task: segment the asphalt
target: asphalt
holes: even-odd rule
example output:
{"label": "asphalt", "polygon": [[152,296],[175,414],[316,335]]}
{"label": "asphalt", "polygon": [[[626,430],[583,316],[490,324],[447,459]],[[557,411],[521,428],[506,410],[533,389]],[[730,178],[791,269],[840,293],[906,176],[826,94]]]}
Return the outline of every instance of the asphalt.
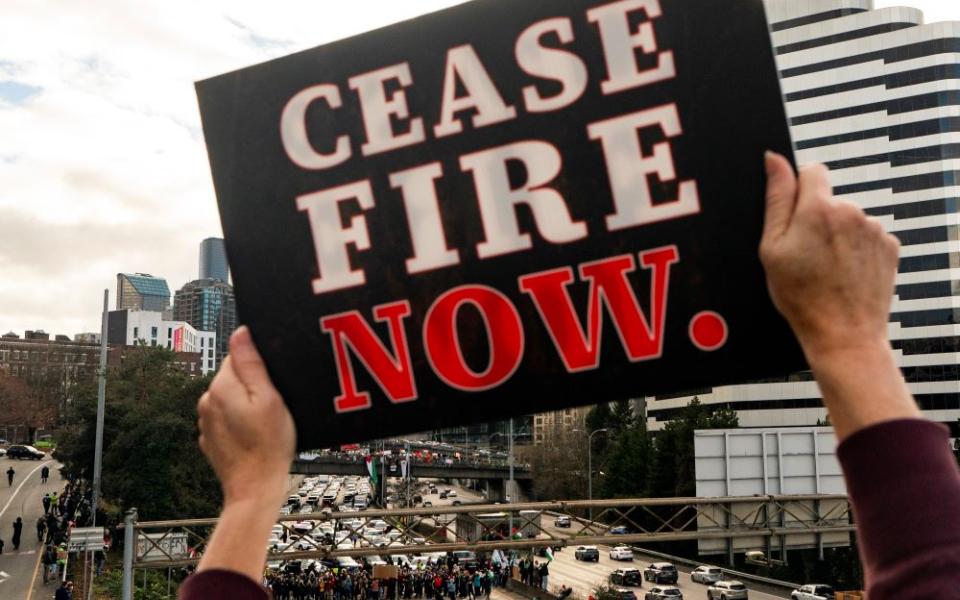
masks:
{"label": "asphalt", "polygon": [[[0,538],[5,541],[4,551],[0,558],[0,598],[32,600],[48,596],[37,591],[44,588],[38,567],[42,545],[37,541],[35,525],[37,518],[43,514],[42,499],[44,493],[62,490],[63,484],[58,471],[59,465],[54,460],[34,461],[11,460],[4,457],[0,461],[0,470],[3,474],[0,483]],[[19,551],[14,550],[12,542],[13,524],[17,517],[21,517],[24,524]],[[46,464],[51,470],[47,484],[43,485],[40,480],[40,468]],[[12,466],[16,472],[12,486],[7,485],[6,471]],[[52,583],[47,586],[49,597],[53,595],[54,587]],[[37,586],[31,586],[36,576]]]}

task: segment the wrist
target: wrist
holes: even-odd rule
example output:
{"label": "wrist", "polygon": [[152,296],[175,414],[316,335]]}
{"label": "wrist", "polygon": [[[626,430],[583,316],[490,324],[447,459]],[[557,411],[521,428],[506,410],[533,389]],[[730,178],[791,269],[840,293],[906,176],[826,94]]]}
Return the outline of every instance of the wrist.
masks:
{"label": "wrist", "polygon": [[918,418],[922,416],[906,385],[889,342],[885,339],[879,340],[864,340],[860,342],[829,348],[804,346],[804,350],[821,391],[824,403],[827,408],[837,436],[840,441],[855,432],[885,421],[907,418]]}

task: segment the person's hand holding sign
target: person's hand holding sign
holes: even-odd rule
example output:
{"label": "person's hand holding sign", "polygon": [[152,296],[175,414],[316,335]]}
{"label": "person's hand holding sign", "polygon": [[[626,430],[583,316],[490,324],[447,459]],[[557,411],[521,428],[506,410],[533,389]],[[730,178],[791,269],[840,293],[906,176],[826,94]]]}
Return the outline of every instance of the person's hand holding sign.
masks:
{"label": "person's hand holding sign", "polygon": [[[200,447],[213,467],[222,485],[224,496],[224,505],[221,521],[199,566],[199,570],[223,569],[240,572],[257,581],[262,571],[266,552],[264,544],[248,542],[266,538],[284,501],[290,464],[294,453],[296,434],[293,420],[280,394],[274,386],[246,327],[241,327],[231,336],[230,353],[210,387],[198,403]],[[236,527],[222,526],[234,520],[241,526]]]}
{"label": "person's hand holding sign", "polygon": [[826,169],[821,164],[801,168],[798,178],[784,157],[769,152],[766,158],[768,176],[766,220],[760,251],[774,304],[791,325],[818,380],[839,440],[871,424],[888,420],[921,416],[897,368],[888,339],[887,323],[898,263],[899,242],[877,222],[869,219],[858,205],[833,199]]}

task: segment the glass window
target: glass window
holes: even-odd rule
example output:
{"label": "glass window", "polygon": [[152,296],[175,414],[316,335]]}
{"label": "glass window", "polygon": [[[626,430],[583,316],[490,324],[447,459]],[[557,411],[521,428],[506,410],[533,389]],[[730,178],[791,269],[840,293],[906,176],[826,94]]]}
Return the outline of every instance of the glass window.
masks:
{"label": "glass window", "polygon": [[140,339],[139,338],[139,329],[138,327],[134,327],[133,330],[133,336],[134,340]]}
{"label": "glass window", "polygon": [[151,327],[151,336],[152,338],[156,338],[158,335],[158,328],[156,327]]}

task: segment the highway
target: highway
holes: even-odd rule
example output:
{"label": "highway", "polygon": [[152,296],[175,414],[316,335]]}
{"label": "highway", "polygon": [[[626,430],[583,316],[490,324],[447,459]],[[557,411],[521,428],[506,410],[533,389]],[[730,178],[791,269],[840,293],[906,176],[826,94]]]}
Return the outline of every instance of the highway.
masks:
{"label": "highway", "polygon": [[[45,598],[53,595],[55,588],[53,582],[47,586],[49,594],[34,593],[30,586],[36,572],[37,588],[42,588],[42,576],[37,572],[41,546],[37,541],[35,524],[38,517],[43,514],[42,499],[44,493],[63,490],[63,485],[56,461],[24,461],[1,458],[0,469],[4,474],[0,483],[0,537],[5,543],[3,553],[0,557],[0,598],[11,599]],[[21,517],[24,523],[19,551],[15,551],[12,543],[13,523],[17,517]],[[40,468],[46,464],[51,471],[47,485],[40,485]],[[12,466],[16,472],[12,486],[8,486],[5,473]]]}
{"label": "highway", "polygon": [[[663,560],[652,556],[635,553],[634,561],[630,562],[610,560],[609,555],[610,546],[599,545],[600,559],[598,563],[577,561],[574,556],[574,546],[555,553],[554,560],[549,566],[550,574],[549,578],[550,590],[555,593],[564,585],[573,588],[575,595],[583,599],[588,598],[596,587],[606,582],[610,573],[619,568],[634,568],[642,570],[651,563]],[[439,490],[450,489],[456,490],[457,494],[455,498],[440,499],[438,494],[424,494],[423,499],[432,503],[433,507],[448,506],[457,500],[464,504],[482,503],[485,499],[477,492],[461,487],[439,482],[435,482]],[[686,600],[701,600],[707,598],[706,585],[691,582],[688,568],[678,565],[680,576],[677,584]],[[552,533],[569,536],[572,532],[581,526],[575,521],[572,529],[554,529],[552,518],[545,516],[541,526]],[[752,600],[775,600],[787,596],[779,596],[750,589],[748,597]],[[640,600],[644,600],[642,595],[654,585],[648,582],[643,582],[642,586],[632,588]],[[294,494],[300,478],[291,478],[291,489]],[[391,480],[391,487],[395,488],[398,480]],[[338,497],[337,502],[342,501],[342,492]],[[546,559],[537,557],[538,563]],[[750,582],[743,582],[749,589]],[[401,508],[392,504],[389,508]]]}

